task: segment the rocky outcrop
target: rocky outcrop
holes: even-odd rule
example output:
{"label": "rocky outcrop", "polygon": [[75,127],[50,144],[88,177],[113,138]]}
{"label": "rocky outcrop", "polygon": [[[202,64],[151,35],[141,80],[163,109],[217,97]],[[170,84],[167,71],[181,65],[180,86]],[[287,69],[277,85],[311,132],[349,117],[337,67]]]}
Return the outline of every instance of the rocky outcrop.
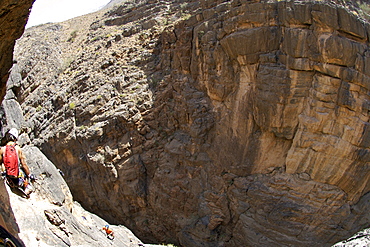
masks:
{"label": "rocky outcrop", "polygon": [[[34,191],[28,199],[24,198],[20,192],[9,187],[5,184],[5,180],[1,179],[0,184],[0,196],[2,202],[0,206],[0,225],[6,229],[26,246],[124,246],[135,247],[144,245],[132,232],[122,225],[116,226],[111,224],[110,228],[114,231],[114,239],[108,239],[106,234],[102,228],[108,224],[106,221],[87,211],[78,203],[73,200],[73,197],[63,177],[63,172],[57,169],[45,156],[39,149],[31,144],[28,135],[24,133],[19,137],[18,144],[23,147],[23,151],[27,159],[27,163],[32,174],[36,176],[37,180],[32,183]],[[8,81],[8,88],[7,93],[2,105],[2,132],[13,127],[17,128],[24,127],[23,115],[20,106],[14,97],[14,87],[19,87],[20,77],[19,71],[17,65],[14,65]]]}
{"label": "rocky outcrop", "polygon": [[1,201],[3,202],[1,206],[0,207],[0,225],[16,238],[19,239],[18,232],[19,234],[19,228],[16,222],[16,221],[13,210],[11,208],[10,199],[6,189],[6,185],[2,182],[1,184],[0,182],[0,193]]}
{"label": "rocky outcrop", "polygon": [[235,1],[143,1],[138,4],[126,3],[116,7],[62,23],[46,25],[29,29],[17,45],[16,54],[22,74],[22,85],[18,96],[24,112],[25,128],[33,144],[39,147],[56,166],[64,171],[73,195],[82,205],[113,223],[125,224],[144,240],[175,243],[185,246],[328,246],[348,237],[369,224],[369,91],[368,59],[369,41],[369,25],[347,9],[330,3]]}
{"label": "rocky outcrop", "polygon": [[332,246],[334,247],[338,247],[353,246],[369,246],[370,244],[370,230],[368,229],[364,229],[366,230],[361,231],[348,239],[340,242]]}
{"label": "rocky outcrop", "polygon": [[133,246],[131,247],[144,246],[141,241],[126,228],[123,226],[110,226],[114,231],[116,237],[112,240],[108,239],[105,232],[101,229],[108,223],[95,215],[90,213],[84,209],[76,202],[74,202],[67,185],[59,172],[55,167],[36,147],[26,146],[24,149],[25,154],[29,161],[29,165],[32,172],[37,175],[38,179],[33,184],[36,190],[29,199],[25,199],[14,193],[7,186],[10,205],[18,226],[19,238],[24,242],[25,246]]}
{"label": "rocky outcrop", "polygon": [[0,24],[1,22],[0,31],[0,55],[0,90],[0,100],[1,102],[5,94],[6,88],[6,83],[8,79],[9,70],[12,66],[13,62],[13,51],[16,40],[23,34],[24,28],[27,22],[29,13],[32,5],[35,0],[5,0],[1,2],[0,11]]}

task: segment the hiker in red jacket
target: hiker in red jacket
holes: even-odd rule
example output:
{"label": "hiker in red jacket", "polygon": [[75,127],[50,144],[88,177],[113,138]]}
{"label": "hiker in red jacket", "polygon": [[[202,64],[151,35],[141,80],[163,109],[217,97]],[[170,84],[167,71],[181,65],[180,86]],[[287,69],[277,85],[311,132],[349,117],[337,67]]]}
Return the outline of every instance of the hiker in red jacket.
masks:
{"label": "hiker in red jacket", "polygon": [[114,234],[113,229],[112,231],[109,227],[109,225],[105,225],[102,229],[103,230],[106,232],[107,238],[113,240],[114,238]]}
{"label": "hiker in red jacket", "polygon": [[8,183],[11,187],[16,186],[20,187],[24,190],[26,194],[31,194],[32,190],[30,186],[28,186],[28,182],[26,178],[34,179],[34,176],[30,172],[29,168],[26,163],[26,159],[22,149],[18,146],[16,142],[18,137],[18,133],[17,129],[13,128],[6,133],[5,137],[6,141],[6,145],[0,148],[0,164],[3,164],[5,168],[6,176]]}

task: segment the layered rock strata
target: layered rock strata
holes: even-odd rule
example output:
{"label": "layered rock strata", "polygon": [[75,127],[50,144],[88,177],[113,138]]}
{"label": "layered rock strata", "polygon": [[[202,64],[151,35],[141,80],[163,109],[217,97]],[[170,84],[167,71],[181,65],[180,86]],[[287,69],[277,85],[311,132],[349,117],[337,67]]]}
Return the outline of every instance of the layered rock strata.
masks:
{"label": "layered rock strata", "polygon": [[[347,9],[328,3],[235,1],[143,1],[137,4],[129,3],[63,23],[30,28],[18,43],[16,54],[22,74],[22,86],[18,97],[24,110],[25,127],[32,141],[64,172],[74,197],[83,205],[113,223],[124,223],[144,240],[175,243],[185,246],[328,246],[369,225],[369,101],[369,25]],[[37,44],[38,50],[29,49]]]}
{"label": "layered rock strata", "polygon": [[[1,177],[0,182],[0,195],[1,199],[0,212],[0,224],[27,247],[38,246],[122,246],[135,247],[144,245],[132,232],[122,225],[117,226],[115,225],[110,226],[115,235],[114,239],[108,239],[106,234],[102,228],[108,224],[106,221],[87,211],[78,203],[74,201],[68,186],[62,177],[63,173],[54,166],[37,147],[30,144],[30,140],[27,134],[21,134],[17,143],[22,147],[29,167],[32,174],[36,176],[37,180],[32,183],[34,191],[27,200],[20,192],[9,187]],[[2,115],[1,130],[2,133],[11,128],[20,128],[25,125],[21,108],[14,96],[14,92],[19,86],[21,76],[19,73],[18,66],[14,65],[8,81],[8,90],[2,104],[1,111]]]}

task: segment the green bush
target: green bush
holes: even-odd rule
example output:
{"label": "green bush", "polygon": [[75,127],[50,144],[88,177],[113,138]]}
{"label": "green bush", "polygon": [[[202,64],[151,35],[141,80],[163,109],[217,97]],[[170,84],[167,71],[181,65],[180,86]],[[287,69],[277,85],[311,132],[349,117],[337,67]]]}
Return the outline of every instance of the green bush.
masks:
{"label": "green bush", "polygon": [[76,106],[74,102],[71,102],[69,105],[69,109],[71,109],[71,110],[75,108],[75,106]]}

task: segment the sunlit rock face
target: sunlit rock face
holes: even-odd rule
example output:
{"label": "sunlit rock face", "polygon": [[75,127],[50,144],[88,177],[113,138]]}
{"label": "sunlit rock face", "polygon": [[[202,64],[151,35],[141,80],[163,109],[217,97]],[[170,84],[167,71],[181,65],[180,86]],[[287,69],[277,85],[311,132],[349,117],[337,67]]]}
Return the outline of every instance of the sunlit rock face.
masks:
{"label": "sunlit rock face", "polygon": [[123,246],[135,247],[143,243],[129,230],[123,226],[109,226],[115,233],[115,239],[108,239],[106,234],[102,229],[108,222],[87,211],[74,201],[69,189],[59,172],[51,162],[42,154],[38,148],[30,146],[25,146],[23,150],[29,161],[29,165],[32,172],[37,176],[38,180],[32,184],[35,190],[31,195],[29,199],[22,198],[8,188],[7,192],[9,197],[9,205],[16,221],[18,232],[18,236],[27,247],[38,246]]}
{"label": "sunlit rock face", "polygon": [[[0,181],[0,197],[2,202],[0,205],[0,225],[27,247],[41,246],[121,246],[136,247],[143,244],[130,230],[121,225],[112,225],[108,226],[114,231],[114,238],[108,238],[106,233],[103,229],[108,223],[104,220],[93,214],[85,210],[79,203],[75,202],[66,182],[63,178],[64,174],[54,166],[37,147],[33,146],[27,133],[22,133],[17,140],[17,144],[21,147],[26,158],[27,165],[36,179],[31,184],[33,191],[28,198],[20,191],[9,187],[2,178]],[[21,76],[17,65],[13,65],[7,85],[8,89],[2,104],[1,111],[1,134],[11,128],[16,128],[21,130],[24,126],[24,120],[21,108],[19,104],[15,99],[14,88],[19,86]],[[1,240],[2,242],[4,237],[2,234]]]}
{"label": "sunlit rock face", "polygon": [[6,83],[8,78],[10,68],[12,67],[13,61],[13,51],[16,39],[18,39],[22,35],[25,26],[27,22],[30,9],[32,5],[35,0],[2,0],[0,8],[0,55],[0,89],[1,87],[0,96],[0,101],[2,100],[5,94],[6,87]]}
{"label": "sunlit rock face", "polygon": [[144,240],[175,243],[184,246],[327,246],[344,239],[369,224],[369,111],[370,107],[369,46],[369,25],[346,8],[326,3],[236,1],[187,1],[124,3],[113,8],[58,24],[51,24],[29,29],[18,43],[16,53],[22,76],[22,85],[18,97],[24,111],[25,129],[31,139],[65,174],[73,195],[85,207],[114,223],[124,223]]}

